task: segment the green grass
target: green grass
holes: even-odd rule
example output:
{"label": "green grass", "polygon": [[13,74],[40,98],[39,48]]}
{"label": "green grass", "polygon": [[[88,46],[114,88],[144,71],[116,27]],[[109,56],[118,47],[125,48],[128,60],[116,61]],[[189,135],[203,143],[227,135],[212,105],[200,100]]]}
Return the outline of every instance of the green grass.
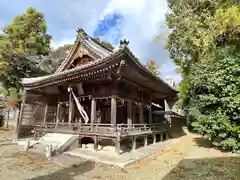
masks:
{"label": "green grass", "polygon": [[240,157],[220,157],[218,158],[194,159],[185,159],[180,162],[170,173],[163,178],[163,180],[240,180]]}

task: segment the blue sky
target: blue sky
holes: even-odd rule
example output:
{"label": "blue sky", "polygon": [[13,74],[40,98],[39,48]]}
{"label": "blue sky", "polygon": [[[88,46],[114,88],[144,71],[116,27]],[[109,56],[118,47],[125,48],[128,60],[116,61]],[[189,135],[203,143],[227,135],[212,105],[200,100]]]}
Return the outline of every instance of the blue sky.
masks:
{"label": "blue sky", "polygon": [[[169,56],[167,51],[164,47],[164,42],[169,31],[166,26],[165,21],[165,14],[167,11],[167,4],[166,0],[113,0],[20,0],[11,0],[11,5],[9,0],[0,0],[0,27],[10,24],[15,15],[24,13],[27,8],[31,6],[44,13],[47,23],[48,31],[53,37],[52,46],[55,47],[67,43],[73,43],[76,36],[76,29],[80,27],[84,29],[91,35],[95,35],[116,45],[117,45],[120,39],[127,38],[130,42],[129,46],[136,55],[144,63],[149,59],[155,59],[161,67],[160,70],[164,79],[173,78],[179,83],[181,77],[174,72],[175,66]],[[161,37],[159,41],[154,40],[157,35]]]}
{"label": "blue sky", "polygon": [[111,12],[113,13],[109,13],[103,16],[103,18],[98,21],[93,33],[93,36],[97,36],[102,37],[102,39],[110,42],[114,44],[116,46],[123,37],[123,35],[121,31],[121,28],[124,22],[124,18],[121,14],[116,12]]}

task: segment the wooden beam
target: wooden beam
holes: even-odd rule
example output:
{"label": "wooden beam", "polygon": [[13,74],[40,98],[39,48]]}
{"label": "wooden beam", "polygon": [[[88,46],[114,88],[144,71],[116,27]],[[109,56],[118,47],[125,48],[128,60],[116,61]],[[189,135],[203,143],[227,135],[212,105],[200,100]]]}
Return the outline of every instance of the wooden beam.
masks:
{"label": "wooden beam", "polygon": [[35,89],[37,90],[32,90],[28,92],[28,95],[33,95],[37,96],[35,95],[44,96],[52,96],[50,97],[55,96],[55,97],[59,94],[49,93],[45,93],[38,90],[40,89]]}
{"label": "wooden beam", "polygon": [[139,110],[139,123],[142,124],[144,123],[144,116],[143,112],[144,108],[143,103],[140,103]]}
{"label": "wooden beam", "polygon": [[91,120],[92,126],[95,122],[96,124],[96,106],[97,102],[95,98],[92,98],[91,103]]}
{"label": "wooden beam", "polygon": [[130,128],[133,122],[132,121],[132,102],[131,101],[127,101],[127,119],[128,127]]}
{"label": "wooden beam", "polygon": [[114,96],[112,97],[111,98],[111,123],[115,128],[116,124],[116,120],[117,108],[117,104],[116,97]]}
{"label": "wooden beam", "polygon": [[[70,77],[74,78],[71,80],[67,80],[66,76],[56,77],[51,81],[47,82],[43,82],[37,83],[31,85],[25,86],[25,89],[28,90],[35,90],[40,88],[52,86],[57,85],[67,85],[80,82],[86,81],[89,83],[96,83],[96,81],[105,81],[103,82],[110,81],[111,83],[112,79],[109,79],[109,77],[107,73],[106,72],[103,76],[101,72],[101,77],[100,75],[98,76],[94,75],[84,76],[78,77],[81,75],[85,75],[90,74],[86,69],[85,73],[83,70],[82,73],[75,73],[70,76],[68,76],[68,78]],[[95,72],[105,68],[101,68],[99,69],[94,69]],[[112,67],[111,69],[113,69]],[[93,72],[92,70],[91,72]]]}
{"label": "wooden beam", "polygon": [[123,81],[129,84],[139,88],[148,92],[149,90],[149,88],[144,86],[142,85],[144,84],[133,82],[133,81],[128,79],[127,77],[123,76],[122,75],[121,81]]}

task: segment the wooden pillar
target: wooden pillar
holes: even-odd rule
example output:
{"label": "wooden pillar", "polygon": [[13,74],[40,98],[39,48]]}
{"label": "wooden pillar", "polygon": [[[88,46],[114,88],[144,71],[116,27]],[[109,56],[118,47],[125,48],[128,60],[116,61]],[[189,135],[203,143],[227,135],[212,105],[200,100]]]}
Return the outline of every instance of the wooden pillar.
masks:
{"label": "wooden pillar", "polygon": [[143,103],[140,103],[139,110],[139,123],[142,124],[144,123],[144,119],[143,110],[144,105],[143,107]]}
{"label": "wooden pillar", "polygon": [[46,124],[47,118],[48,108],[48,104],[46,104],[44,114],[44,122],[42,123]]}
{"label": "wooden pillar", "polygon": [[156,133],[153,133],[153,144],[157,143],[156,142]]}
{"label": "wooden pillar", "polygon": [[152,106],[150,106],[149,109],[149,124],[152,124]]}
{"label": "wooden pillar", "polygon": [[21,104],[19,117],[17,121],[17,125],[16,132],[17,139],[18,139],[20,135],[20,131],[22,123],[22,120],[24,109],[26,98],[26,94],[27,94],[26,90],[24,90],[22,98],[22,103]]}
{"label": "wooden pillar", "polygon": [[94,151],[97,151],[98,149],[98,136],[94,136]]}
{"label": "wooden pillar", "polygon": [[72,121],[74,121],[75,107],[74,101],[73,100],[71,106],[72,104],[72,112],[71,110],[72,114],[72,118],[71,116]]}
{"label": "wooden pillar", "polygon": [[127,119],[128,127],[131,128],[132,122],[132,103],[133,102],[129,101],[127,103]]}
{"label": "wooden pillar", "polygon": [[113,96],[111,99],[111,123],[114,128],[116,125],[116,120],[117,106],[116,97]]}
{"label": "wooden pillar", "polygon": [[60,116],[59,118],[60,114],[60,110],[61,106],[59,102],[57,105],[56,121],[56,127],[58,127],[60,120]]}
{"label": "wooden pillar", "polygon": [[163,134],[161,132],[160,137],[160,141],[163,141]]}
{"label": "wooden pillar", "polygon": [[93,126],[95,122],[96,124],[96,99],[94,98],[92,98],[91,103],[91,123]]}
{"label": "wooden pillar", "polygon": [[82,148],[82,139],[83,138],[79,137],[79,148]]}
{"label": "wooden pillar", "polygon": [[73,119],[73,107],[72,94],[70,90],[69,95],[69,113],[68,116],[69,114],[68,120],[69,125],[72,121]]}
{"label": "wooden pillar", "polygon": [[121,146],[120,142],[120,138],[119,134],[116,138],[115,149],[116,154],[119,155],[120,153],[120,146]]}
{"label": "wooden pillar", "polygon": [[136,111],[136,107],[134,106],[136,105],[132,106],[132,114],[133,124],[136,124],[137,122]]}
{"label": "wooden pillar", "polygon": [[133,136],[132,139],[132,150],[133,152],[136,148],[136,136]]}
{"label": "wooden pillar", "polygon": [[65,121],[65,117],[66,113],[65,109],[60,107],[60,119],[63,124]]}
{"label": "wooden pillar", "polygon": [[144,135],[144,146],[146,147],[148,144],[148,135],[146,135],[148,134]]}
{"label": "wooden pillar", "polygon": [[168,132],[166,132],[165,136],[167,141],[169,138]]}

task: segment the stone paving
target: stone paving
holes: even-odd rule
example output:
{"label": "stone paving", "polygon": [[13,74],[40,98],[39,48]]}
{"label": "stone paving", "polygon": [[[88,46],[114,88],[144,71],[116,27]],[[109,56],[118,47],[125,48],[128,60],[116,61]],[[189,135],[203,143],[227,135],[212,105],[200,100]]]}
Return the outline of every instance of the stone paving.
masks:
{"label": "stone paving", "polygon": [[64,154],[81,157],[86,159],[91,160],[105,164],[117,166],[123,168],[128,166],[129,165],[134,163],[139,160],[149,156],[164,148],[172,142],[172,140],[168,140],[166,141],[162,141],[155,144],[152,144],[146,147],[142,147],[135,150],[136,151],[129,152],[125,152],[119,155],[116,155],[116,153],[111,151],[112,150],[104,151],[100,150],[96,152],[93,151],[93,149],[86,149],[80,148],[74,149],[70,151],[65,152]]}

